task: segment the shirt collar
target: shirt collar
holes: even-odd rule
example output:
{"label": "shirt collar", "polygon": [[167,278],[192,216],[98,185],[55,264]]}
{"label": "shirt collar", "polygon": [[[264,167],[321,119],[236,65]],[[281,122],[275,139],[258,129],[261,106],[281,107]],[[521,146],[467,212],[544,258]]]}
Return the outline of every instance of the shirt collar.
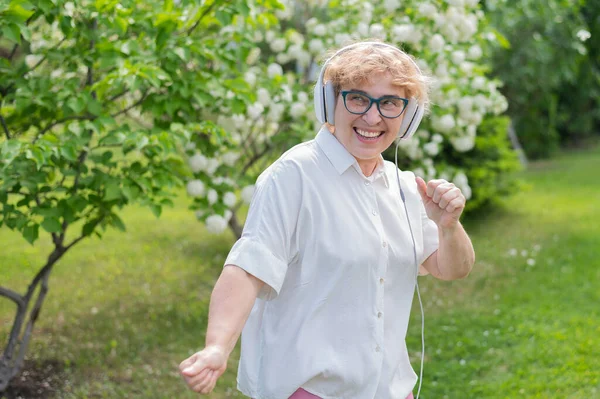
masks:
{"label": "shirt collar", "polygon": [[[364,176],[357,161],[327,128],[325,125],[318,132],[315,140],[336,170],[341,176],[349,167],[353,166],[361,176]],[[377,166],[374,172],[371,176],[366,178],[373,181],[382,176],[386,187],[389,187],[389,182],[382,156],[381,155]]]}
{"label": "shirt collar", "polygon": [[326,126],[323,126],[318,133],[316,137],[316,141],[334,167],[340,175],[346,171],[356,160],[327,128]]}

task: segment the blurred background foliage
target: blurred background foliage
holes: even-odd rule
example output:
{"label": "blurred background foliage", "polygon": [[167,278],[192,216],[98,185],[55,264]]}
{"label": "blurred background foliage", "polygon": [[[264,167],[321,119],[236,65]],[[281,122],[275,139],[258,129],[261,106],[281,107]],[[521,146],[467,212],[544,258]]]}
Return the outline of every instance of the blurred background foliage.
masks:
{"label": "blurred background foliage", "polygon": [[533,0],[485,0],[483,7],[490,22],[506,39],[493,53],[492,60],[493,72],[504,84],[500,91],[507,97],[509,104],[507,113],[511,118],[520,141],[529,158],[543,158],[554,154],[560,147],[585,145],[592,139],[597,139],[600,131],[600,40],[600,2],[587,0],[550,0],[541,2]]}

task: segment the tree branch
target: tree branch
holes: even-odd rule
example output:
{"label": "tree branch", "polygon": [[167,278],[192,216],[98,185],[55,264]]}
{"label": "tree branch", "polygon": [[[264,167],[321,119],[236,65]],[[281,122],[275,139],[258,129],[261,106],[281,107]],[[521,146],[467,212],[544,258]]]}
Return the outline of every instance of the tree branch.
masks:
{"label": "tree branch", "polygon": [[215,0],[211,5],[207,7],[194,24],[186,33],[189,36],[199,25],[202,20],[215,6],[220,1]]}
{"label": "tree branch", "polygon": [[264,149],[259,153],[255,153],[251,158],[244,166],[240,175],[241,175],[245,174],[248,169],[257,161],[260,159],[273,148],[270,144],[266,144]]}
{"label": "tree branch", "polygon": [[32,310],[30,314],[29,320],[26,325],[24,333],[22,337],[21,342],[16,360],[15,369],[15,373],[22,368],[26,351],[30,341],[31,333],[33,329],[33,326],[39,315],[43,303],[48,290],[48,282],[50,273],[49,269],[42,279],[39,293]]}
{"label": "tree branch", "polygon": [[96,117],[92,115],[73,115],[75,116],[71,116],[60,119],[49,124],[38,133],[33,141],[33,143],[34,143],[52,128],[58,125],[71,120],[94,120]]}
{"label": "tree branch", "polygon": [[1,114],[0,117],[0,121],[3,127],[7,137],[7,139],[10,139],[11,137],[10,133],[8,129],[8,127],[5,121],[5,120]]}
{"label": "tree branch", "polygon": [[0,295],[8,298],[15,302],[18,306],[23,306],[23,296],[14,291],[11,290],[0,286]]}
{"label": "tree branch", "polygon": [[[28,73],[32,72],[36,69],[46,60],[47,56],[48,55],[44,55],[33,67],[26,71],[24,75],[23,76],[27,74]],[[52,51],[57,49],[66,39],[66,37],[64,38],[52,48],[48,51]]]}
{"label": "tree branch", "polygon": [[129,118],[133,120],[141,126],[147,129],[151,129],[154,125],[153,124],[149,124],[146,122],[137,117],[131,115],[126,112],[125,115]]}
{"label": "tree branch", "polygon": [[126,89],[119,93],[108,99],[107,98],[106,104],[112,102],[121,97],[129,92],[129,89]]}
{"label": "tree branch", "polygon": [[140,99],[122,110],[115,113],[110,116],[114,118],[119,115],[126,113],[130,110],[141,104],[147,97],[148,93],[148,90],[141,95]]}
{"label": "tree branch", "polygon": [[65,247],[65,251],[69,250],[71,247],[75,245],[80,241],[86,237],[86,236],[82,234],[82,235],[75,239],[69,244]]}
{"label": "tree branch", "polygon": [[19,44],[15,44],[8,58],[8,61],[11,62],[12,62],[12,59],[16,53],[16,51],[19,46]]}

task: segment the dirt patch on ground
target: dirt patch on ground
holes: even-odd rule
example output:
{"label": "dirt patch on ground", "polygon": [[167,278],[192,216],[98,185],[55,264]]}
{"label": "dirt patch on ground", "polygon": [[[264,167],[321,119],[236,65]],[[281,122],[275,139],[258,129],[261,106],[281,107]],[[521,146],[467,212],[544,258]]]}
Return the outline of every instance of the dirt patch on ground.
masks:
{"label": "dirt patch on ground", "polygon": [[9,399],[48,399],[55,398],[56,393],[60,391],[65,384],[65,379],[64,364],[56,360],[34,361],[26,361],[20,374],[15,377],[5,392],[0,394],[0,398]]}

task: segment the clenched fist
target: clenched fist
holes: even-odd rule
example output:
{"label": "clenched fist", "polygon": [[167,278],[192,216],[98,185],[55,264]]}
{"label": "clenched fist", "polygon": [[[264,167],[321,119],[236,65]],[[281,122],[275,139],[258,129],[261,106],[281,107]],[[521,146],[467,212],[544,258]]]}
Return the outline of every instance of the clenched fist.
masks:
{"label": "clenched fist", "polygon": [[209,346],[204,349],[196,353],[185,360],[179,365],[180,372],[189,388],[194,391],[203,394],[207,394],[211,393],[215,386],[218,378],[223,374],[226,369],[228,356],[222,348],[217,346]]}
{"label": "clenched fist", "polygon": [[417,187],[423,201],[427,215],[433,221],[441,228],[452,228],[456,225],[465,206],[466,199],[461,190],[452,183],[442,179],[432,180],[426,183],[422,178],[416,177]]}

